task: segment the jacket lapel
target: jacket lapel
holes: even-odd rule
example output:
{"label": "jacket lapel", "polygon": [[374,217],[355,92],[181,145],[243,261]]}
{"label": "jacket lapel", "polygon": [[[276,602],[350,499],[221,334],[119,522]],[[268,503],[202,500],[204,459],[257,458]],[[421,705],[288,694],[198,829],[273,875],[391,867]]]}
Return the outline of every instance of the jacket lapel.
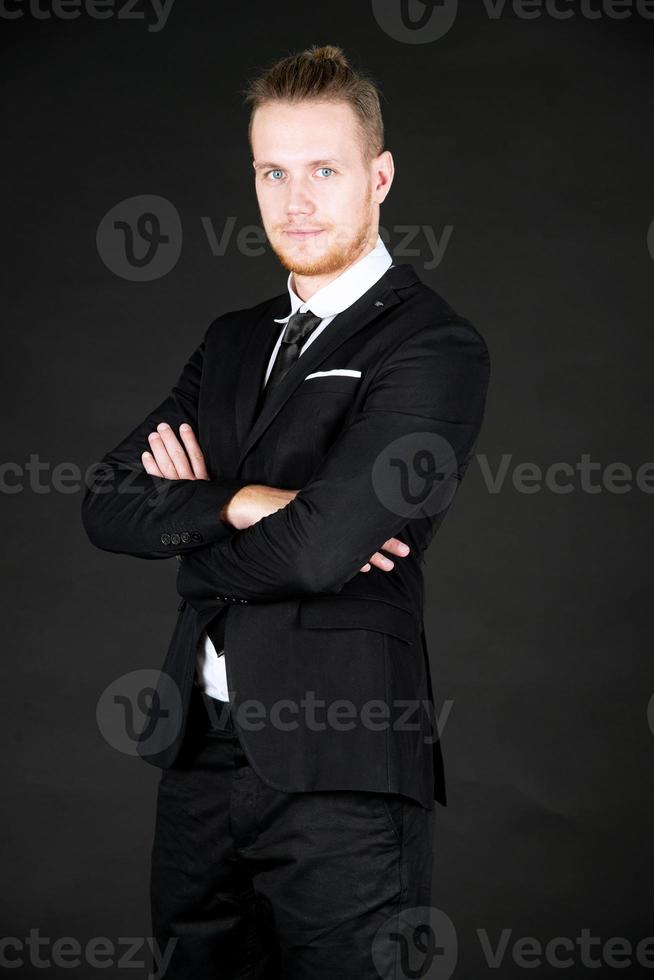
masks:
{"label": "jacket lapel", "polygon": [[236,369],[239,373],[235,397],[235,417],[238,450],[245,444],[246,437],[252,428],[268,362],[281,328],[280,324],[274,322],[275,318],[281,318],[288,312],[288,292],[265,304],[263,312],[252,328],[240,364]]}
{"label": "jacket lapel", "polygon": [[[308,374],[314,370],[343,343],[401,300],[392,286],[406,285],[417,279],[411,265],[392,266],[378,282],[345,311],[339,314],[296,361],[265,402],[258,417],[254,417],[268,361],[278,334],[279,324],[275,324],[272,339],[270,325],[274,317],[284,315],[268,310],[253,330],[241,370],[237,400],[237,424],[240,449],[238,467],[274,419],[282,407]],[[285,309],[289,305],[286,296]],[[243,438],[249,427],[249,433]]]}

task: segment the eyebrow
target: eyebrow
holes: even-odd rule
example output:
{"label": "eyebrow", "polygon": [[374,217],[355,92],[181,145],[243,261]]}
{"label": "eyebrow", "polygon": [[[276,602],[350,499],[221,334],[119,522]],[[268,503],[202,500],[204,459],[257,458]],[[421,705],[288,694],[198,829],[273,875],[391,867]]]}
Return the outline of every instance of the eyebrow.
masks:
{"label": "eyebrow", "polygon": [[[339,164],[342,162],[336,158],[328,158],[326,159],[322,159],[309,162],[306,166],[313,167],[335,164]],[[279,164],[266,161],[257,163],[253,161],[253,163],[255,170],[264,169],[285,169]]]}

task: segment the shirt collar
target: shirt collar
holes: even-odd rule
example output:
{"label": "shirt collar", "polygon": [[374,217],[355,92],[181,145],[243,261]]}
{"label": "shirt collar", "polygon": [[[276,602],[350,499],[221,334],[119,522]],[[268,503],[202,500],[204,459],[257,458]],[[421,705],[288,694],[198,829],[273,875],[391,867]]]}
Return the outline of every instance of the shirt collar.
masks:
{"label": "shirt collar", "polygon": [[377,282],[392,264],[393,260],[379,235],[373,249],[329,283],[317,291],[306,303],[297,295],[292,286],[292,273],[289,273],[287,284],[291,305],[291,311],[286,317],[274,319],[278,323],[285,323],[297,312],[305,312],[309,310],[322,319],[334,316],[344,311]]}

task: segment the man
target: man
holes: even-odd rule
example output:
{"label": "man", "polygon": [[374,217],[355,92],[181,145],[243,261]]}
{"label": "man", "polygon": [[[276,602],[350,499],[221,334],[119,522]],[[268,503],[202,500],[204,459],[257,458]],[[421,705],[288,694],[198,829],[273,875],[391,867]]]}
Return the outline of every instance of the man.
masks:
{"label": "man", "polygon": [[410,265],[395,265],[379,237],[379,212],[393,180],[393,157],[385,148],[378,94],[372,82],[353,70],[339,47],[313,48],[280,61],[250,85],[250,136],[258,204],[269,243],[289,275],[284,294],[214,320],[167,398],[109,454],[83,505],[83,521],[90,538],[99,548],[151,559],[178,556],[177,588],[182,601],[141,755],[161,768],[151,882],[153,928],[160,943],[177,939],[167,976],[179,978],[399,978],[402,950],[398,916],[407,909],[430,905],[433,799],[446,803],[423,627],[423,554],[451,503],[481,427],[489,375],[489,355],[481,335],[420,280]]}

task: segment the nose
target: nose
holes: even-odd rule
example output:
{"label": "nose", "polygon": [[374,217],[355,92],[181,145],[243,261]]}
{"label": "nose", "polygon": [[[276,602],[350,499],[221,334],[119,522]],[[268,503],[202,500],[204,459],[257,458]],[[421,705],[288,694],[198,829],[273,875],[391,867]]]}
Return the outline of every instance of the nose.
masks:
{"label": "nose", "polygon": [[303,214],[311,214],[315,209],[309,188],[302,178],[296,178],[290,180],[288,185],[287,212],[289,216]]}

